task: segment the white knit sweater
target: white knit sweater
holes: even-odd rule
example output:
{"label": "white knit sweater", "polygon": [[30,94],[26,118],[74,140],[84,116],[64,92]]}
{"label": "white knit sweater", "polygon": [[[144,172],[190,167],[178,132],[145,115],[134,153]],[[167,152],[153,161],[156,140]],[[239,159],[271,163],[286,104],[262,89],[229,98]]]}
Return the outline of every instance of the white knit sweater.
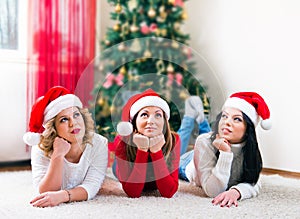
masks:
{"label": "white knit sweater", "polygon": [[[78,186],[83,188],[87,191],[88,195],[88,199],[92,199],[97,193],[105,177],[107,166],[108,154],[107,139],[100,135],[95,133],[93,139],[93,145],[87,144],[85,149],[78,163],[72,163],[64,159],[63,181],[62,184],[61,189],[70,189],[74,188]],[[46,157],[41,149],[37,146],[33,146],[31,153],[31,160],[32,170],[33,184],[38,193],[38,186],[41,180],[46,173],[50,162],[50,158]]]}
{"label": "white knit sweater", "polygon": [[210,139],[211,133],[207,133],[199,136],[196,141],[194,149],[194,160],[189,163],[186,168],[186,174],[190,182],[194,182],[198,186],[200,186],[209,197],[214,197],[230,188],[234,188],[238,190],[241,195],[240,200],[257,196],[259,194],[260,184],[259,182],[254,186],[248,183],[238,183],[242,175],[243,167],[243,163],[242,148],[244,144],[231,144],[232,152],[226,152],[220,151],[219,157],[217,160],[216,154],[217,150],[212,144]]}

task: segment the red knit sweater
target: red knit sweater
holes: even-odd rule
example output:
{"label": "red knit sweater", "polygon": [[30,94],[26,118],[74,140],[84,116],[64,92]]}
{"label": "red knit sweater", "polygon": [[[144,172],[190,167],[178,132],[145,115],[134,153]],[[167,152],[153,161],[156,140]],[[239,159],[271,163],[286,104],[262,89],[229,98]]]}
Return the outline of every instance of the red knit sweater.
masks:
{"label": "red knit sweater", "polygon": [[118,178],[122,184],[123,189],[129,197],[140,197],[142,192],[145,191],[154,190],[158,189],[162,197],[171,198],[175,194],[178,189],[178,171],[180,156],[180,140],[178,135],[176,133],[175,138],[175,146],[171,152],[172,160],[172,164],[170,168],[168,168],[163,155],[162,150],[155,153],[147,152],[142,151],[138,149],[134,163],[130,164],[127,160],[126,155],[125,144],[122,140],[120,136],[116,137],[114,142],[116,145],[116,154],[115,152],[117,162],[116,171]]}

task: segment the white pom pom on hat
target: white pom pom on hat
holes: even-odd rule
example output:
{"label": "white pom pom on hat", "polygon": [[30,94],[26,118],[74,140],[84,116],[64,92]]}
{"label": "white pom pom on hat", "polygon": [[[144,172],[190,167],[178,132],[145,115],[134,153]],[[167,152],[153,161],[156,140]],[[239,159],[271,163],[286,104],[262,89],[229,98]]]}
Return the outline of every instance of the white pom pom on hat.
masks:
{"label": "white pom pom on hat", "polygon": [[126,136],[130,135],[133,131],[133,127],[131,122],[134,116],[143,108],[149,106],[155,106],[161,108],[164,112],[168,120],[170,117],[170,110],[169,106],[166,101],[161,98],[155,91],[151,89],[148,89],[143,92],[135,95],[130,98],[129,99],[125,105],[124,105],[122,113],[122,120],[117,126],[117,130],[118,134],[122,136]]}
{"label": "white pom pom on hat", "polygon": [[34,145],[38,145],[40,142],[40,134],[38,133],[30,132],[26,132],[23,136],[23,141],[28,145],[32,146]]}
{"label": "white pom pom on hat", "polygon": [[261,123],[261,127],[266,130],[270,130],[272,127],[272,123],[271,119],[264,119],[266,120],[262,120]]}
{"label": "white pom pom on hat", "polygon": [[236,108],[240,110],[244,113],[250,118],[256,128],[261,118],[261,122],[260,124],[263,129],[267,130],[271,129],[272,125],[269,108],[264,100],[260,95],[255,92],[239,92],[231,95],[225,102],[223,106],[223,110],[226,107],[231,107]]}
{"label": "white pom pom on hat", "polygon": [[131,123],[129,122],[119,122],[117,126],[117,131],[119,135],[124,136],[129,136],[133,131],[133,127]]}
{"label": "white pom pom on hat", "polygon": [[44,130],[44,126],[49,120],[53,118],[59,113],[63,110],[73,106],[78,106],[76,107],[82,108],[82,104],[79,98],[73,94],[71,94],[69,90],[61,86],[55,86],[50,88],[47,93],[43,96],[37,99],[35,103],[32,108],[29,123],[29,132],[25,133],[23,137],[23,141],[27,144],[31,146],[36,145],[40,143],[40,133]]}

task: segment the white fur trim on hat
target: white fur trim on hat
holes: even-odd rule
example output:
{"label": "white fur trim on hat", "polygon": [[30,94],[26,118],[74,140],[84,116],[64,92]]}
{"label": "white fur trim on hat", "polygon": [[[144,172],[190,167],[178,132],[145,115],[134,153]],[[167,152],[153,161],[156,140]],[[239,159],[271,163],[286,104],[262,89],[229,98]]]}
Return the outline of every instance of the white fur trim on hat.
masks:
{"label": "white fur trim on hat", "polygon": [[23,140],[27,145],[31,146],[38,145],[40,142],[40,135],[39,133],[31,132],[26,132],[23,136]]}
{"label": "white fur trim on hat", "polygon": [[63,110],[68,108],[71,107],[76,106],[80,108],[82,108],[82,104],[79,98],[76,96],[72,94],[67,94],[57,98],[49,103],[44,111],[44,117],[43,126],[51,119],[53,118],[59,113]]}
{"label": "white fur trim on hat", "polygon": [[235,97],[231,97],[226,100],[223,106],[223,110],[226,107],[230,107],[235,108],[240,110],[244,113],[250,118],[254,125],[256,127],[259,121],[259,117],[257,113],[255,108],[249,103],[246,101],[240,98]]}
{"label": "white fur trim on hat", "polygon": [[129,122],[119,122],[117,126],[117,131],[119,135],[124,136],[129,136],[133,131],[133,127],[131,123]]}
{"label": "white fur trim on hat", "polygon": [[132,105],[130,111],[130,119],[132,120],[135,114],[141,110],[143,108],[149,106],[155,106],[160,108],[165,112],[167,119],[167,121],[170,117],[170,109],[166,101],[161,98],[157,96],[146,96],[139,99],[133,104]]}

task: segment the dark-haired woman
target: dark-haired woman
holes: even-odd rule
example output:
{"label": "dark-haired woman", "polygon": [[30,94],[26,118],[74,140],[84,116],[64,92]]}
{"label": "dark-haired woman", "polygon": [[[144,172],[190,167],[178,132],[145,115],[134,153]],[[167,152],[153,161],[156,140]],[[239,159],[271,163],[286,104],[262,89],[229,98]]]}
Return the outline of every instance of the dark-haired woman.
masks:
{"label": "dark-haired woman", "polygon": [[170,117],[170,109],[166,101],[159,96],[155,91],[149,89],[141,93],[135,95],[130,98],[123,108],[122,115],[122,120],[117,127],[119,135],[117,135],[114,142],[116,146],[116,161],[113,170],[116,176],[121,183],[123,189],[129,197],[137,198],[150,191],[158,191],[162,197],[170,198],[178,191],[178,171],[180,155],[180,142],[179,135],[172,131],[168,121]]}
{"label": "dark-haired woman", "polygon": [[231,95],[225,102],[221,112],[216,119],[214,128],[212,132],[203,134],[198,137],[193,151],[188,152],[181,157],[180,171],[180,178],[194,183],[202,188],[206,195],[213,198],[212,203],[224,207],[237,206],[239,200],[255,197],[259,194],[260,185],[259,180],[260,173],[262,169],[262,160],[260,151],[258,145],[255,128],[262,118],[261,125],[263,129],[270,129],[271,125],[269,120],[270,113],[267,105],[261,96],[254,92],[240,92]]}

